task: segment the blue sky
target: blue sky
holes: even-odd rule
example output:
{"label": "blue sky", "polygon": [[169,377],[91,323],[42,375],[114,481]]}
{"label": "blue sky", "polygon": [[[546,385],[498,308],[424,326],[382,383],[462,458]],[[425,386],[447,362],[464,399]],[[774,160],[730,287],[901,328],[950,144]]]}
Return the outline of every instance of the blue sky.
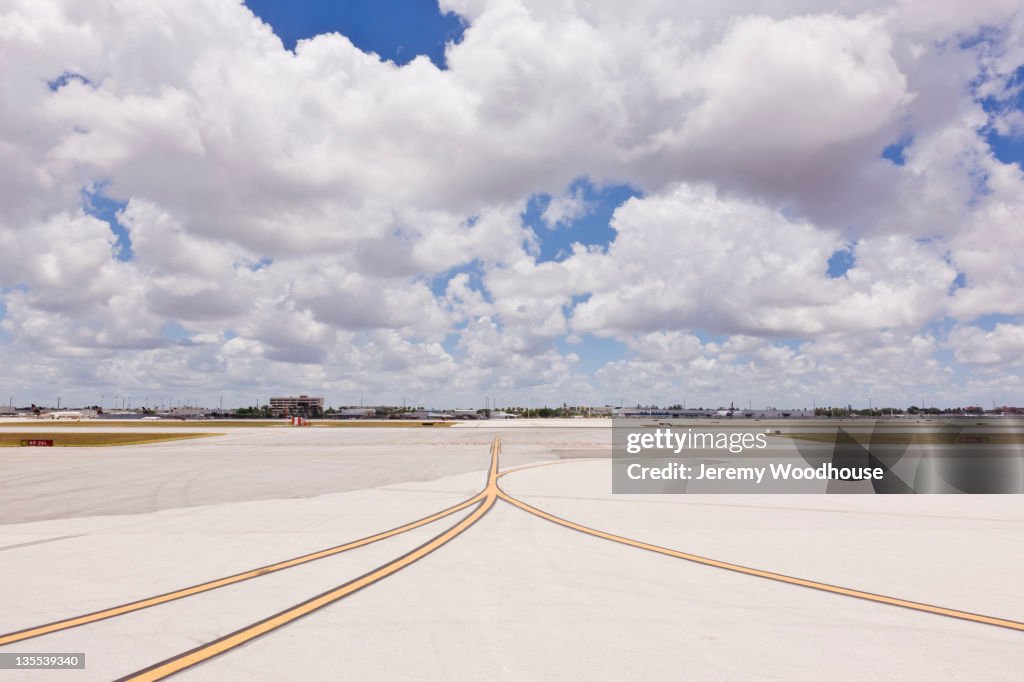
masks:
{"label": "blue sky", "polygon": [[129,231],[120,222],[117,214],[125,208],[127,202],[114,200],[104,194],[104,185],[101,184],[90,189],[82,189],[82,206],[86,213],[107,222],[116,238],[115,249],[118,260],[127,261],[132,260],[133,253]]}
{"label": "blue sky", "polygon": [[436,0],[299,0],[284,2],[277,0],[246,0],[246,5],[258,16],[272,27],[288,49],[293,49],[297,41],[324,33],[337,32],[346,36],[360,49],[373,52],[398,64],[404,64],[419,55],[426,55],[439,67],[445,67],[444,47],[447,42],[459,42],[465,24],[454,14],[441,15]]}
{"label": "blue sky", "polygon": [[540,240],[539,262],[564,260],[570,253],[574,243],[605,248],[615,239],[615,232],[610,223],[614,210],[630,198],[642,196],[642,192],[627,185],[611,184],[603,186],[596,186],[584,177],[571,184],[567,193],[581,195],[585,207],[583,214],[576,218],[553,226],[547,224],[543,219],[543,213],[553,199],[550,194],[538,194],[531,197],[523,214],[523,223],[531,227]]}

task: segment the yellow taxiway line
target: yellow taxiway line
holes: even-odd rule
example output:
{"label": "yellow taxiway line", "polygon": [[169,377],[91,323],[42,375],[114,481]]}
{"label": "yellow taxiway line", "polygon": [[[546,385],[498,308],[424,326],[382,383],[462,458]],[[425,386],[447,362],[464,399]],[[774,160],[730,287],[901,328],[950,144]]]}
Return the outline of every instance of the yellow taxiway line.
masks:
{"label": "yellow taxiway line", "polygon": [[543,511],[507,494],[498,485],[498,478],[526,469],[568,462],[564,460],[527,465],[499,472],[500,440],[495,437],[491,447],[487,484],[481,492],[463,502],[399,527],[328,549],[162,595],[85,615],[0,636],[1,645],[96,621],[200,593],[359,547],[420,527],[475,505],[475,509],[459,522],[408,553],[361,576],[249,626],[121,678],[118,682],[160,680],[234,649],[340,600],[399,571],[433,552],[473,526],[500,500],[538,517],[576,531],[636,548],[720,569],[831,593],[1024,632],[1024,623],[901,599],[785,575],[691,554],[591,528]]}
{"label": "yellow taxiway line", "polygon": [[340,545],[303,555],[258,568],[151,597],[75,617],[69,618],[0,635],[0,646],[115,617],[209,591],[332,556],[386,539],[426,525],[467,508],[479,502],[485,496],[482,491],[473,497],[453,506],[398,527]]}
{"label": "yellow taxiway line", "polygon": [[[958,619],[1020,631],[1024,631],[1024,623],[1012,620],[984,615],[897,598],[805,579],[722,561],[659,546],[595,529],[561,518],[525,503],[499,489],[499,498],[531,514],[564,527],[596,537],[664,555],[712,567],[816,590]],[[557,463],[551,462],[521,467],[501,473],[503,475],[525,469]]]}
{"label": "yellow taxiway line", "polygon": [[500,443],[496,436],[491,447],[491,459],[487,484],[479,497],[479,505],[467,516],[456,524],[422,545],[400,557],[368,573],[331,590],[223,637],[119,679],[118,682],[146,682],[162,679],[229,651],[338,601],[408,566],[431,553],[471,527],[491,509],[498,498],[497,471]]}

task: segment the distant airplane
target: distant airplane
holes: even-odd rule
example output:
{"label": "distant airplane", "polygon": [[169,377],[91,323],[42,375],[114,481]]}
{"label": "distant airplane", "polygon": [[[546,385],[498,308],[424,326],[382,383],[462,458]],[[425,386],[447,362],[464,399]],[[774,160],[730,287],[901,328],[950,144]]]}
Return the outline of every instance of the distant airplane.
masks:
{"label": "distant airplane", "polygon": [[736,409],[732,400],[730,403],[730,407],[727,411],[723,409],[716,412],[716,416],[723,417],[731,417],[735,414]]}

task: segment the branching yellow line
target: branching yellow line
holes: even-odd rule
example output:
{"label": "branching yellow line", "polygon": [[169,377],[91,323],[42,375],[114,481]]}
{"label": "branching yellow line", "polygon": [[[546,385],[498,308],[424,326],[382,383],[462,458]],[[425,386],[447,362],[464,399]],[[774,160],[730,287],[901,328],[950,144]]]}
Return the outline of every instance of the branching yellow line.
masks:
{"label": "branching yellow line", "polygon": [[496,436],[491,447],[491,457],[486,486],[479,494],[457,505],[380,534],[243,573],[87,615],[0,636],[0,645],[127,613],[231,584],[366,545],[425,525],[475,505],[471,513],[460,521],[410,552],[346,583],[220,638],[121,678],[120,682],[160,680],[234,649],[340,600],[397,572],[430,554],[473,526],[501,499],[531,514],[564,527],[614,542],[711,567],[831,593],[1024,632],[1024,623],[916,602],[813,581],[699,556],[590,528],[543,511],[507,494],[498,487],[498,478],[517,471],[560,463],[565,461],[539,463],[498,472],[501,443]]}
{"label": "branching yellow line", "polygon": [[1024,623],[1006,619],[967,612],[828,584],[726,562],[655,545],[587,527],[559,517],[534,507],[511,496],[499,489],[499,498],[529,513],[562,526],[590,535],[637,548],[712,567],[821,591],[958,619],[1016,630],[1024,632]]}
{"label": "branching yellow line", "polygon": [[377,534],[332,547],[226,577],[202,583],[170,592],[90,613],[6,634],[0,636],[0,646],[107,619],[199,594],[297,566],[371,544],[418,528],[458,512],[479,502],[485,495],[481,492],[473,497],[453,506],[403,525]]}
{"label": "branching yellow line", "polygon": [[331,590],[242,629],[145,669],[121,678],[119,682],[146,682],[162,679],[238,647],[307,615],[336,602],[408,566],[431,553],[468,529],[487,513],[498,498],[497,469],[500,446],[499,440],[495,438],[491,448],[491,460],[486,487],[476,499],[480,501],[479,505],[464,519],[422,545],[402,556],[368,573]]}

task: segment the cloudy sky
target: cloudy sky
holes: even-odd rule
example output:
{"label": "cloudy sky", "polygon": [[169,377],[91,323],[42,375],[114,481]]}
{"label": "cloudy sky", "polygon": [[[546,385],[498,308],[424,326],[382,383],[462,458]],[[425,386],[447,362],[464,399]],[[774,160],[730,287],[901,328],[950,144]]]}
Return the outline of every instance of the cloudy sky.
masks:
{"label": "cloudy sky", "polygon": [[482,406],[487,395],[504,404],[684,402],[689,405],[956,404],[1024,404],[1024,1],[632,0],[411,0],[391,3],[240,0],[0,0],[0,381],[3,403],[93,403],[131,394],[133,401],[250,404],[281,392],[322,394],[329,404],[376,403]]}

